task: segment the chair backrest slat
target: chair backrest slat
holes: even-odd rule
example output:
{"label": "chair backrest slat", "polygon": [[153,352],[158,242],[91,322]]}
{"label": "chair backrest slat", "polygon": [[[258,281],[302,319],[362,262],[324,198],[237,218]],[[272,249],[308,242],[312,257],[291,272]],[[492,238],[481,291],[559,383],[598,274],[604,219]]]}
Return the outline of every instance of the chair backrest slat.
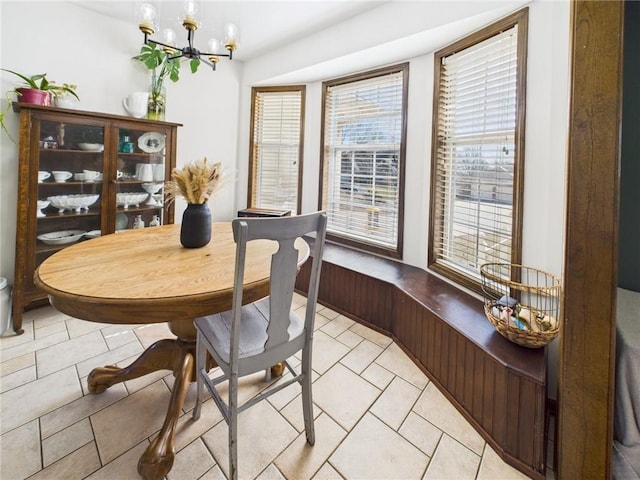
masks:
{"label": "chair backrest slat", "polygon": [[234,316],[231,339],[231,351],[232,365],[237,364],[239,336],[240,328],[236,328],[240,319],[244,267],[244,263],[251,260],[246,258],[246,246],[249,241],[261,239],[275,240],[280,245],[272,257],[270,275],[270,297],[269,301],[270,315],[266,342],[264,346],[265,350],[288,341],[289,316],[295,284],[298,256],[299,252],[295,247],[295,239],[311,233],[317,234],[312,255],[313,261],[305,315],[305,326],[309,332],[315,314],[320,268],[326,228],[326,215],[323,211],[294,217],[270,218],[238,218],[233,221],[234,239],[237,243],[236,262],[236,273],[233,304]]}
{"label": "chair backrest slat", "polygon": [[298,250],[294,246],[295,239],[288,239],[279,242],[279,250],[273,256],[272,260],[270,278],[273,279],[270,283],[270,319],[282,319],[282,321],[270,321],[267,331],[268,338],[264,348],[269,349],[272,345],[277,345],[288,340],[287,330],[289,326],[289,314],[294,290],[297,265]]}

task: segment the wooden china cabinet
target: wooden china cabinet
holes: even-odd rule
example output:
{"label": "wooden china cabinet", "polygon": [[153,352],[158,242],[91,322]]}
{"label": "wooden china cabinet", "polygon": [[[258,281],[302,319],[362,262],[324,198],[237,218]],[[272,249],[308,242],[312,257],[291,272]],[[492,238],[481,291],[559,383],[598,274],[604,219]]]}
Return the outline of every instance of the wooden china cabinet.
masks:
{"label": "wooden china cabinet", "polygon": [[180,124],[99,113],[19,103],[13,103],[14,110],[20,114],[17,221],[15,267],[12,307],[14,332],[21,334],[23,311],[47,303],[47,296],[33,284],[33,276],[36,269],[47,257],[66,247],[99,236],[133,228],[152,228],[155,224],[174,223],[174,208],[163,201],[163,182],[169,178],[176,159],[177,129]]}

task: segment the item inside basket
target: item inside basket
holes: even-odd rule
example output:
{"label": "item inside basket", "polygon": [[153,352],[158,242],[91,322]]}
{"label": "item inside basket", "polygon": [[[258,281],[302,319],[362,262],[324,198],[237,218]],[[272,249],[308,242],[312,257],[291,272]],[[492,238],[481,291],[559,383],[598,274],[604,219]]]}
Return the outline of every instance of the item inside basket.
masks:
{"label": "item inside basket", "polygon": [[520,303],[514,298],[504,295],[492,305],[491,310],[492,315],[511,326],[525,331],[540,332],[555,329],[557,321],[553,316],[543,311],[534,309]]}

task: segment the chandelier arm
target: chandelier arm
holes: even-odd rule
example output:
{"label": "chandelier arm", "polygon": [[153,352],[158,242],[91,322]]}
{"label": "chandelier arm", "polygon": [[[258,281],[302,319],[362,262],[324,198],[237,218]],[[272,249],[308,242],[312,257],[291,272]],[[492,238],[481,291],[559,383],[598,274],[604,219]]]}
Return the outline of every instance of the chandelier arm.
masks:
{"label": "chandelier arm", "polygon": [[176,51],[180,51],[174,46],[170,45],[154,40],[150,38],[146,38],[145,44],[146,43],[151,43]]}
{"label": "chandelier arm", "polygon": [[[203,57],[200,57],[199,60],[209,66],[215,71],[216,69],[216,64],[215,62],[211,62],[207,59]],[[204,55],[212,55],[210,54],[201,54]]]}
{"label": "chandelier arm", "polygon": [[168,57],[168,60],[173,60],[179,58],[181,58],[183,56],[183,52],[178,50],[176,55],[175,55]]}
{"label": "chandelier arm", "polygon": [[208,57],[213,56],[222,57],[226,57],[230,58],[230,54],[220,53],[203,52],[199,52],[200,56],[206,56]]}

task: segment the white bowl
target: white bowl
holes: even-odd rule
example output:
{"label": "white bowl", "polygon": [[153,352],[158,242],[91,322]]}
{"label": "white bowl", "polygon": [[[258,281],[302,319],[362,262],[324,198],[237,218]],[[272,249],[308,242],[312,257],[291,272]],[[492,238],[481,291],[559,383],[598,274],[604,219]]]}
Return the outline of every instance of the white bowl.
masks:
{"label": "white bowl", "polygon": [[132,205],[137,206],[141,203],[147,198],[149,194],[145,193],[135,192],[131,192],[127,193],[116,193],[116,202],[118,206],[123,206],[125,210]]}
{"label": "white bowl", "polygon": [[144,190],[151,194],[154,194],[158,192],[163,187],[163,183],[142,183],[141,185]]}
{"label": "white bowl", "polygon": [[38,235],[37,238],[47,245],[60,245],[72,243],[76,242],[86,234],[86,232],[81,230],[65,230]]}
{"label": "white bowl", "polygon": [[103,151],[104,147],[104,145],[103,144],[93,143],[78,143],[78,146],[80,150],[89,151]]}
{"label": "white bowl", "polygon": [[89,210],[89,206],[95,203],[101,195],[97,194],[72,194],[70,195],[60,195],[48,197],[48,199],[51,203],[52,206],[59,209],[59,213],[62,213],[66,210],[75,210],[76,213],[80,213],[82,209]]}

